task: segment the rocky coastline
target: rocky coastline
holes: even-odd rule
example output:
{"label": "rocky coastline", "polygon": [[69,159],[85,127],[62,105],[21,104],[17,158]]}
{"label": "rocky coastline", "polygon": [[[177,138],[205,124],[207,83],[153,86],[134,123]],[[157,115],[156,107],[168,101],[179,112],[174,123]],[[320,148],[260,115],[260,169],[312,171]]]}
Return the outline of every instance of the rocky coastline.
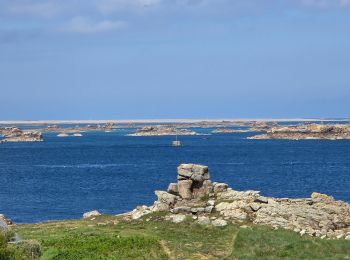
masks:
{"label": "rocky coastline", "polygon": [[243,225],[263,225],[295,231],[303,235],[309,235],[325,239],[342,238],[350,240],[350,205],[345,202],[335,200],[330,196],[316,192],[312,193],[310,198],[298,199],[263,197],[259,191],[235,191],[224,183],[211,182],[207,166],[191,164],[181,164],[178,168],[177,183],[171,183],[166,191],[155,191],[157,199],[152,206],[140,206],[124,216],[134,220],[155,212],[165,212],[164,221],[182,222],[188,217],[204,225],[224,226],[231,222]]}
{"label": "rocky coastline", "polygon": [[16,127],[1,127],[0,130],[0,135],[4,137],[4,138],[0,140],[0,143],[11,142],[40,142],[44,140],[41,132],[33,131],[24,131]]}
{"label": "rocky coastline", "polygon": [[235,133],[244,133],[251,132],[251,130],[250,129],[244,130],[240,129],[224,128],[218,128],[212,131],[213,134],[218,134]]}
{"label": "rocky coastline", "polygon": [[335,140],[350,139],[350,125],[335,124],[331,125],[315,124],[300,124],[302,125],[290,126],[278,126],[272,127],[267,130],[266,134],[256,135],[257,136],[248,137],[248,139],[290,139],[294,140],[311,139],[320,139]]}
{"label": "rocky coastline", "polygon": [[163,126],[146,126],[136,130],[135,133],[129,134],[129,136],[166,136],[185,135],[199,135],[195,132],[187,129],[179,129],[175,127]]}

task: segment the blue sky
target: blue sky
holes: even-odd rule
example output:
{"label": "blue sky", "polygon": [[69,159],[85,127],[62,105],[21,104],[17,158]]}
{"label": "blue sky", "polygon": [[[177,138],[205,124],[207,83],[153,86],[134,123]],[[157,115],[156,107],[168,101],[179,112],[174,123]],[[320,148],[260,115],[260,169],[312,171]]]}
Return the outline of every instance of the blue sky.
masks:
{"label": "blue sky", "polygon": [[165,118],[263,118],[324,117],[350,117],[350,0],[45,0],[0,0],[0,120],[53,119],[122,119]]}

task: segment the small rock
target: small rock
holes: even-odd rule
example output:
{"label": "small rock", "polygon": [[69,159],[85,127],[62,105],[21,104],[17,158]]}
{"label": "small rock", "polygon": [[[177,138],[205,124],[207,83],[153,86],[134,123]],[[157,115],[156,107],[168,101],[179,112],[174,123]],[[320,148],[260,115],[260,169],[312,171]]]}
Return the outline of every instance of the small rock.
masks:
{"label": "small rock", "polygon": [[215,200],[208,200],[207,205],[210,206],[214,206],[215,204]]}
{"label": "small rock", "polygon": [[189,213],[191,212],[191,208],[189,207],[177,207],[171,210],[171,212],[175,214],[182,213]]}
{"label": "small rock", "polygon": [[199,218],[198,216],[198,223],[202,225],[209,225],[211,223],[209,217],[204,216],[200,216]]}
{"label": "small rock", "polygon": [[306,229],[305,231],[304,229],[300,231],[300,235],[302,236],[306,234]]}
{"label": "small rock", "polygon": [[175,223],[179,223],[183,222],[186,218],[186,215],[179,214],[177,215],[173,215],[169,216],[172,222]]}
{"label": "small rock", "polygon": [[203,208],[191,208],[191,212],[194,213],[201,213],[205,212],[205,209]]}
{"label": "small rock", "polygon": [[347,240],[350,240],[350,235],[348,235],[344,238]]}
{"label": "small rock", "polygon": [[176,198],[178,198],[174,195],[164,191],[155,191],[156,196],[158,197],[158,201],[164,203],[168,205],[174,205],[176,201]]}
{"label": "small rock", "polygon": [[339,239],[343,238],[344,235],[342,234],[340,234],[335,237],[338,239]]}
{"label": "small rock", "polygon": [[212,225],[218,227],[222,227],[227,225],[227,221],[219,218],[220,219],[216,219],[212,221]]}
{"label": "small rock", "polygon": [[214,193],[217,193],[222,192],[226,190],[227,190],[228,186],[227,184],[223,183],[216,183],[214,186]]}
{"label": "small rock", "polygon": [[214,206],[209,206],[205,208],[205,212],[208,213],[212,213]]}
{"label": "small rock", "polygon": [[83,219],[85,219],[93,217],[101,216],[101,213],[96,210],[92,210],[94,211],[87,212],[83,214]]}
{"label": "small rock", "polygon": [[253,203],[250,205],[251,209],[255,212],[258,211],[261,207],[262,206],[257,203]]}
{"label": "small rock", "polygon": [[334,198],[332,196],[328,196],[328,195],[315,192],[314,191],[311,195],[311,198],[313,202],[322,202],[326,203],[334,201]]}
{"label": "small rock", "polygon": [[131,212],[131,218],[134,220],[139,219],[144,216],[151,213],[152,212],[151,209],[146,206],[140,206],[138,207]]}
{"label": "small rock", "polygon": [[267,204],[268,202],[268,198],[267,198],[263,196],[258,196],[254,201],[254,202],[263,203]]}
{"label": "small rock", "polygon": [[178,195],[178,184],[176,183],[170,183],[168,187],[167,192],[174,195]]}

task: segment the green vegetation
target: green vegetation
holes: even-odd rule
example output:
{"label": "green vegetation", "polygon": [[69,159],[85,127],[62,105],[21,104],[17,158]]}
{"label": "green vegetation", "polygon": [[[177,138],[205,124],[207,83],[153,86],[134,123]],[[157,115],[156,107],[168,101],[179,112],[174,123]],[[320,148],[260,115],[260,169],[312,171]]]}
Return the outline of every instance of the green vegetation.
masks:
{"label": "green vegetation", "polygon": [[12,232],[8,232],[0,231],[0,260],[16,260],[35,259],[39,258],[40,254],[40,246],[38,242],[33,240],[18,242],[20,243],[9,243],[15,234]]}
{"label": "green vegetation", "polygon": [[126,221],[114,216],[102,216],[92,220],[81,220],[57,222],[52,222],[30,225],[20,225],[14,228],[24,239],[34,239],[40,241],[42,250],[42,259],[184,259],[255,259],[259,258],[272,259],[285,257],[292,259],[325,259],[329,258],[336,259],[349,259],[350,253],[350,242],[343,240],[323,240],[306,236],[302,237],[292,231],[275,230],[265,227],[253,227],[241,228],[235,225],[231,225],[221,228],[210,226],[202,226],[189,219],[182,223],[176,224],[163,220],[162,214],[157,213],[137,221]]}
{"label": "green vegetation", "polygon": [[283,230],[276,230],[266,227],[255,227],[247,229],[241,229],[234,242],[232,254],[233,258],[244,259],[278,259],[282,258],[287,259],[350,259],[350,242],[346,240],[324,240],[307,236],[300,237],[300,235],[294,232]]}

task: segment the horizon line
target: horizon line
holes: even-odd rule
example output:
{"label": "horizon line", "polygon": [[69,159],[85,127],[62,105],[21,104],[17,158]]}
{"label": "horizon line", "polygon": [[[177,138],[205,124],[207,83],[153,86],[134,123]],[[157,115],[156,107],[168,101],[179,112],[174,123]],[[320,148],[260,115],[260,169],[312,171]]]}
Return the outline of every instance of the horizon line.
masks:
{"label": "horizon line", "polygon": [[232,122],[241,121],[265,121],[270,122],[272,121],[281,122],[302,121],[300,122],[311,121],[350,121],[350,118],[325,118],[322,117],[318,118],[208,118],[186,119],[87,119],[67,120],[61,119],[63,120],[0,120],[0,125],[17,124],[92,124],[115,123],[188,123],[211,122],[217,122],[228,121]]}

